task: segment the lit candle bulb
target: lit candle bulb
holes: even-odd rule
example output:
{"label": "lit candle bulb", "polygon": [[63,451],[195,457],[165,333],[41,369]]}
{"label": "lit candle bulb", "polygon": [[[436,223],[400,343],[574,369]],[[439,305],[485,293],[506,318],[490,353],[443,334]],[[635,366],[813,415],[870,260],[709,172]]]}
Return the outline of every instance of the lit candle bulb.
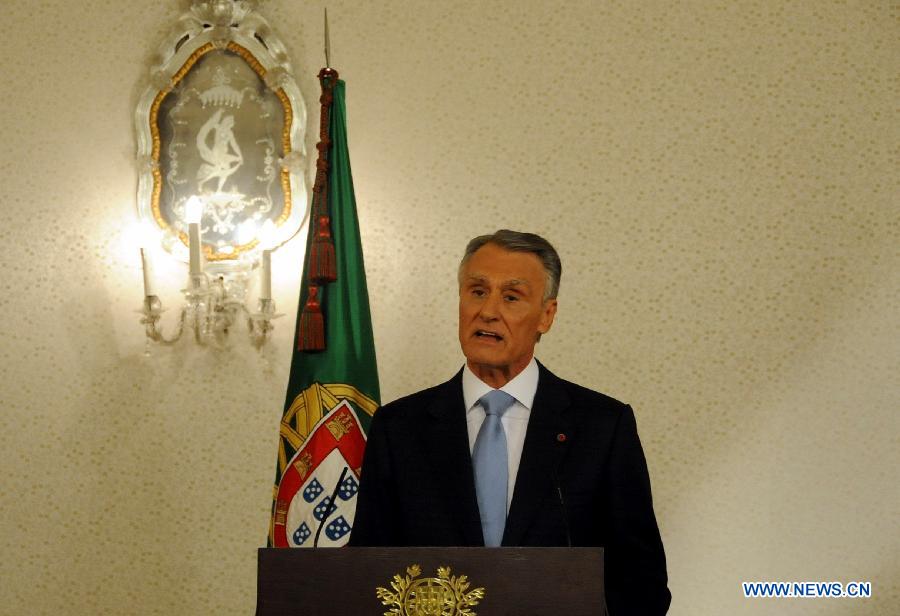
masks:
{"label": "lit candle bulb", "polygon": [[195,195],[188,199],[185,205],[185,222],[190,223],[197,223],[201,222],[203,211],[203,200],[199,197]]}

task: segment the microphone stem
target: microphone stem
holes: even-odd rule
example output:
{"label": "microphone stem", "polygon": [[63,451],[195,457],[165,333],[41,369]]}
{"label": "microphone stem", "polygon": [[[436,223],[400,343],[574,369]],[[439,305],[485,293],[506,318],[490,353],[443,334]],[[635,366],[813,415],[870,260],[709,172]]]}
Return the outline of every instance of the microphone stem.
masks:
{"label": "microphone stem", "polygon": [[566,535],[567,547],[572,547],[572,542],[567,509],[563,495],[561,485],[557,477],[555,477],[555,485],[561,507]]}

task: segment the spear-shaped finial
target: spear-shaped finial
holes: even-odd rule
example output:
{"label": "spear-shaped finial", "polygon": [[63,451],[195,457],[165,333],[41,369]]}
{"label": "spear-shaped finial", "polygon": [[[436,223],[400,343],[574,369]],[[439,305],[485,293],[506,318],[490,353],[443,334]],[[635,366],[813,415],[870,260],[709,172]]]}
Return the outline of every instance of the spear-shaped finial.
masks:
{"label": "spear-shaped finial", "polygon": [[330,45],[329,26],[328,21],[327,6],[324,10],[324,50],[325,56],[326,68],[331,68],[330,57]]}

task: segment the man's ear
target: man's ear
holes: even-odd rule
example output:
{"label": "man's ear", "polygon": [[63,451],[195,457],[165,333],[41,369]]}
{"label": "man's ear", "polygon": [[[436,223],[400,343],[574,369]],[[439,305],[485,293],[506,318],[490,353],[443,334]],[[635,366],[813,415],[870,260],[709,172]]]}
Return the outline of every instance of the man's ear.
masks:
{"label": "man's ear", "polygon": [[551,328],[557,311],[557,299],[553,298],[545,301],[542,310],[541,319],[538,326],[538,332],[542,334],[546,333]]}

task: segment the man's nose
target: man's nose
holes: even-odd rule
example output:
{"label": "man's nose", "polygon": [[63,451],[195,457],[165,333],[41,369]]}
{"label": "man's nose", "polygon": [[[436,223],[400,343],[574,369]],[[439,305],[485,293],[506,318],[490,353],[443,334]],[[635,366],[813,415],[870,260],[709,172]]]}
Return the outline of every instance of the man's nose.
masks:
{"label": "man's nose", "polygon": [[499,293],[490,293],[485,299],[482,304],[479,313],[480,319],[487,321],[491,321],[498,318],[499,310],[499,304],[501,300],[501,297]]}

